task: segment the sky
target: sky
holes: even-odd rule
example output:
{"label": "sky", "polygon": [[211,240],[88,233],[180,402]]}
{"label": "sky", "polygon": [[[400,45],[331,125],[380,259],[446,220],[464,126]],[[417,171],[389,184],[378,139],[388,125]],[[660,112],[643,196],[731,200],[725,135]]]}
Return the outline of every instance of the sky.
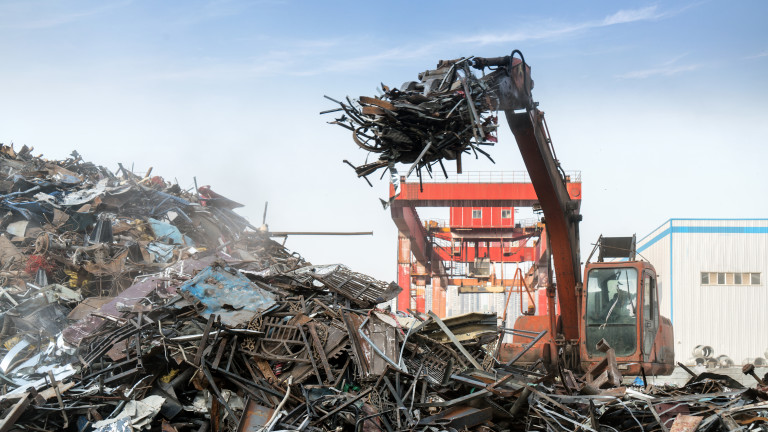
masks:
{"label": "sky", "polygon": [[[396,228],[378,199],[387,195],[386,178],[370,187],[341,162],[363,163],[367,155],[355,146],[348,133],[318,113],[336,106],[322,96],[337,98],[376,95],[380,83],[396,87],[444,59],[475,55],[495,58],[519,48],[532,68],[534,98],[545,113],[556,152],[564,169],[582,171],[583,189],[581,236],[583,257],[599,235],[645,235],[669,218],[768,218],[768,182],[765,167],[768,156],[768,3],[759,1],[653,1],[533,2],[487,1],[474,5],[468,2],[252,1],[97,1],[1,0],[0,9],[0,143],[31,146],[49,158],[62,159],[75,149],[87,160],[116,170],[118,162],[144,173],[148,168],[187,189],[197,182],[246,205],[238,211],[259,226],[265,201],[269,202],[267,222],[273,231],[374,231],[373,237],[289,237],[286,245],[314,263],[340,263],[387,281],[396,279]],[[522,171],[524,167],[512,135],[502,123],[498,144],[490,150],[496,162],[464,159],[464,170]]]}

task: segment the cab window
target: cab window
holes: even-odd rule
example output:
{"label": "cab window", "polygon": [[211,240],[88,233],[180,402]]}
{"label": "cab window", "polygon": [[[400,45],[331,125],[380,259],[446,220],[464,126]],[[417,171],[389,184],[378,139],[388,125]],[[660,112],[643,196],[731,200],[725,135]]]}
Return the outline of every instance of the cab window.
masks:
{"label": "cab window", "polygon": [[600,339],[604,338],[615,351],[617,356],[625,356],[632,355],[637,349],[638,276],[636,268],[597,268],[589,271],[587,281],[586,318],[586,335],[587,352],[591,355],[604,355],[594,347]]}

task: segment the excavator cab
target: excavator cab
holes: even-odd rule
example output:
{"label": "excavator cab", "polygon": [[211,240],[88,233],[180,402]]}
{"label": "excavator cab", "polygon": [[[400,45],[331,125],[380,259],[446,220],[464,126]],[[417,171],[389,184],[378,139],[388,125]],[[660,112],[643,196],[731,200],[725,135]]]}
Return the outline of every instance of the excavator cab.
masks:
{"label": "excavator cab", "polygon": [[636,268],[624,265],[620,267],[591,268],[588,273],[586,290],[585,315],[586,328],[585,332],[586,350],[588,354],[599,355],[595,344],[604,338],[619,356],[630,355],[636,351],[637,345],[636,340],[638,307],[638,273]]}
{"label": "excavator cab", "polygon": [[[578,348],[578,357],[581,369],[587,371],[605,359],[606,353],[600,349],[599,342],[603,340],[613,349],[618,369],[622,375],[670,375],[674,368],[673,328],[670,320],[660,315],[657,279],[655,269],[649,262],[635,259],[634,253],[622,257],[623,261],[602,261],[606,258],[615,258],[604,249],[597,262],[588,262],[584,272],[584,285],[581,290],[580,306],[581,314]],[[519,366],[531,365],[541,358],[547,366],[557,361],[556,354],[563,345],[555,341],[562,328],[561,315],[554,316],[554,326],[556,330],[552,331],[553,317],[540,316],[520,316],[514,324],[515,333],[512,343],[503,345],[500,351],[500,360],[504,362],[514,358]],[[525,348],[531,336],[522,335],[521,331],[530,335],[546,331],[546,336],[535,342],[533,346]],[[600,238],[610,243],[613,238]]]}
{"label": "excavator cab", "polygon": [[[619,369],[623,374],[636,375],[643,373],[650,375],[665,375],[671,373],[674,366],[674,352],[671,322],[660,315],[657,280],[655,270],[649,262],[635,259],[635,237],[617,237],[607,238],[601,236],[596,246],[600,251],[597,262],[587,263],[584,276],[584,284],[581,304],[583,317],[581,321],[583,338],[580,349],[581,365],[585,370],[605,358],[605,353],[598,348],[598,342],[604,339],[614,350]],[[606,258],[619,258],[621,261],[605,261]]]}

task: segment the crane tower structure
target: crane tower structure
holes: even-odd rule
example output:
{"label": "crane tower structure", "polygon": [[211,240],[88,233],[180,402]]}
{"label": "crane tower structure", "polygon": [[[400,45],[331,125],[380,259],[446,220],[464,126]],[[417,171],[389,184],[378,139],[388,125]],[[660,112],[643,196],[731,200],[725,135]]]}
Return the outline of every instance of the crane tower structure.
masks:
{"label": "crane tower structure", "polygon": [[[398,283],[403,289],[397,300],[397,310],[426,312],[426,290],[431,286],[431,310],[442,318],[446,315],[446,291],[449,286],[458,286],[460,293],[478,293],[505,292],[508,288],[523,289],[522,278],[498,277],[493,269],[497,263],[543,262],[546,258],[546,236],[541,224],[515,220],[515,208],[537,207],[538,200],[531,181],[525,171],[505,172],[466,172],[462,174],[450,174],[446,178],[409,182],[404,177],[400,177],[400,192],[397,196],[394,187],[390,184],[391,214],[398,231]],[[417,211],[418,207],[440,207],[449,209],[450,219],[444,222],[430,220],[422,222]],[[568,192],[574,200],[581,200],[581,172],[571,172],[566,175]]]}

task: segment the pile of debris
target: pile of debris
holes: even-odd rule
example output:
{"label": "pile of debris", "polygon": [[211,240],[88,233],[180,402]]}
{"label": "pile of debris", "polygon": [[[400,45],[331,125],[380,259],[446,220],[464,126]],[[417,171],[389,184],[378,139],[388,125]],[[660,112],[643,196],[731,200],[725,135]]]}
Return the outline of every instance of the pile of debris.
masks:
{"label": "pile of debris", "polygon": [[75,155],[66,161],[50,161],[4,146],[0,150],[2,207],[0,320],[0,431],[279,431],[408,431],[625,430],[766,430],[768,397],[762,384],[751,390],[726,377],[709,373],[695,375],[685,387],[655,387],[640,381],[625,387],[614,362],[580,377],[565,369],[546,370],[540,363],[526,368],[498,361],[497,340],[507,330],[497,328],[495,316],[477,313],[442,319],[431,313],[407,318],[376,307],[396,296],[400,288],[337,265],[315,266],[271,240],[232,210],[239,204],[202,187],[190,194],[147,173],[143,178],[121,168],[118,176]]}
{"label": "pile of debris", "polygon": [[339,104],[340,108],[324,111],[323,114],[342,111],[343,115],[331,122],[351,131],[353,140],[360,148],[379,155],[379,160],[356,167],[351,164],[359,177],[365,178],[379,169],[388,167],[395,173],[395,163],[410,163],[409,175],[415,168],[421,179],[421,168],[426,168],[431,176],[433,165],[439,164],[443,172],[447,176],[442,160],[457,160],[457,171],[461,173],[461,154],[473,151],[476,158],[479,152],[492,160],[489,154],[479,147],[497,142],[496,133],[498,117],[488,113],[497,110],[498,99],[493,86],[484,78],[475,76],[470,69],[474,62],[469,57],[460,59],[440,61],[435,70],[429,70],[419,74],[419,82],[413,81],[404,83],[400,88],[390,88],[382,83],[383,96],[377,97],[362,96],[354,101],[348,98],[346,103],[325,97]]}

